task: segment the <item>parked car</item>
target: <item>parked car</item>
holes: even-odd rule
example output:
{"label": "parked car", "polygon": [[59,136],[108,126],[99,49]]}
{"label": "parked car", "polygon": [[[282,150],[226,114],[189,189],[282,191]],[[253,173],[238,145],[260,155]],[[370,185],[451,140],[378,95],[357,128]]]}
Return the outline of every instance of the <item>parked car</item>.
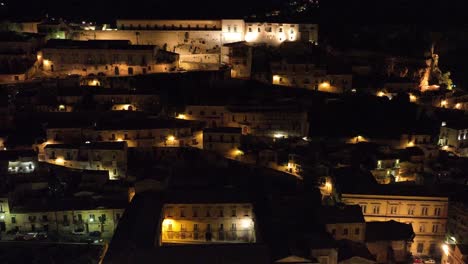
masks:
{"label": "parked car", "polygon": [[24,237],[25,235],[20,233],[16,233],[14,240],[18,241],[22,241],[25,240]]}
{"label": "parked car", "polygon": [[35,240],[37,239],[38,233],[36,232],[31,232],[27,233],[26,235],[24,235],[23,239],[26,241]]}
{"label": "parked car", "polygon": [[37,239],[42,240],[44,240],[48,238],[48,234],[45,232],[39,232],[37,236]]}
{"label": "parked car", "polygon": [[419,257],[415,257],[417,256],[413,257],[413,264],[423,264],[423,260]]}
{"label": "parked car", "polygon": [[100,237],[101,236],[101,232],[99,231],[93,231],[89,233],[89,236],[94,237]]}
{"label": "parked car", "polygon": [[73,229],[72,234],[77,235],[83,235],[85,234],[85,230],[83,229],[77,229],[75,230],[74,231]]}

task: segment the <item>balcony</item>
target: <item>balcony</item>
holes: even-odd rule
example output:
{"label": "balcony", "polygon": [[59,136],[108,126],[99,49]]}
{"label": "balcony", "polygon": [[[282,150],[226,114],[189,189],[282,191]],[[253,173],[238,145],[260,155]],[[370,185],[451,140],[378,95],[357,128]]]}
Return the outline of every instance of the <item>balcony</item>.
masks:
{"label": "balcony", "polygon": [[216,231],[212,232],[200,231],[162,231],[162,243],[193,244],[205,244],[228,243],[256,243],[255,235],[253,230],[243,230],[239,231]]}

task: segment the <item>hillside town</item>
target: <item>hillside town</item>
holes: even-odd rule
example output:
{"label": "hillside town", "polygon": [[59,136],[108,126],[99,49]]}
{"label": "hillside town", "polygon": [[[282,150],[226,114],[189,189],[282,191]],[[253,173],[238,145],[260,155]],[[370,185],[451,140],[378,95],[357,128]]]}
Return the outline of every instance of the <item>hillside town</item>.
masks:
{"label": "hillside town", "polygon": [[[413,29],[379,25],[354,30],[353,34],[310,19],[302,20],[295,18],[319,8],[319,0],[291,1],[280,10],[270,10],[263,15],[221,19],[118,19],[105,23],[48,16],[36,19],[10,18],[0,21],[0,263],[303,263],[326,264],[373,263],[423,263],[468,264],[468,89],[446,61],[443,37],[423,40],[415,37]],[[378,26],[384,46],[368,44]],[[414,37],[413,45],[400,44],[410,36]]]}

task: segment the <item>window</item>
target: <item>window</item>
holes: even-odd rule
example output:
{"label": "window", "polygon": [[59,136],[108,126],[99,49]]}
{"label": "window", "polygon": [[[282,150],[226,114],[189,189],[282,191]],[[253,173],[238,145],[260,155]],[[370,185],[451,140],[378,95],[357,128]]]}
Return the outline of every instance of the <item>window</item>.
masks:
{"label": "window", "polygon": [[418,243],[417,246],[417,253],[422,253],[423,252],[424,244],[422,243]]}
{"label": "window", "polygon": [[252,28],[250,26],[248,29],[248,32],[252,32]]}
{"label": "window", "polygon": [[440,216],[441,214],[441,208],[435,208],[434,213],[435,216]]}
{"label": "window", "polygon": [[409,205],[408,208],[408,215],[414,215],[415,206],[413,205]]}
{"label": "window", "polygon": [[359,228],[355,228],[355,235],[360,235],[360,229]]}
{"label": "window", "polygon": [[14,76],[14,80],[16,81],[19,81],[19,76]]}
{"label": "window", "polygon": [[419,228],[419,232],[423,233],[424,231],[425,233],[425,224],[421,224]]}
{"label": "window", "polygon": [[90,222],[94,222],[95,220],[95,215],[94,214],[90,214],[89,217]]}
{"label": "window", "polygon": [[63,215],[63,222],[68,222],[68,215]]}
{"label": "window", "polygon": [[224,217],[224,212],[223,208],[220,208],[219,211],[219,217]]}
{"label": "window", "polygon": [[332,229],[331,232],[334,237],[336,234],[336,229]]}
{"label": "window", "polygon": [[432,232],[435,233],[439,232],[438,231],[438,224],[433,224],[432,228]]}
{"label": "window", "polygon": [[11,218],[11,222],[12,224],[16,223],[16,217],[12,216]]}
{"label": "window", "polygon": [[348,235],[348,228],[344,228],[343,231],[343,235],[346,235],[344,236]]}
{"label": "window", "polygon": [[47,215],[43,215],[42,218],[43,221],[48,221],[48,216]]}
{"label": "window", "polygon": [[180,217],[185,217],[185,209],[183,208],[181,208],[180,213]]}
{"label": "window", "polygon": [[227,28],[229,33],[231,31],[231,27],[229,26]]}
{"label": "window", "polygon": [[206,217],[211,217],[210,213],[210,209],[211,208],[207,207],[206,212]]}
{"label": "window", "polygon": [[374,205],[373,208],[373,213],[375,214],[379,214],[380,210],[380,205]]}
{"label": "window", "polygon": [[362,213],[365,214],[367,210],[367,205],[363,204],[361,205],[360,205],[362,209]]}
{"label": "window", "polygon": [[198,208],[194,207],[192,213],[193,217],[198,217]]}
{"label": "window", "polygon": [[397,214],[397,206],[391,206],[390,209],[390,214]]}
{"label": "window", "polygon": [[181,224],[181,231],[186,231],[187,227],[186,229],[186,224]]}
{"label": "window", "polygon": [[[119,221],[121,217],[121,216],[118,212],[116,215],[116,220]],[[81,216],[81,215],[80,214],[80,216]]]}
{"label": "window", "polygon": [[422,207],[421,215],[426,216],[427,216],[428,210],[428,208],[426,207]]}
{"label": "window", "polygon": [[279,28],[279,32],[282,33],[283,31],[283,29],[281,28]]}
{"label": "window", "polygon": [[232,217],[236,217],[237,215],[236,209],[234,207],[231,211],[231,215]]}
{"label": "window", "polygon": [[237,32],[237,26],[234,26],[234,32]]}
{"label": "window", "polygon": [[259,34],[261,31],[260,26],[258,29]]}
{"label": "window", "polygon": [[382,162],[383,161],[379,160],[377,162],[377,169],[381,169],[382,167]]}
{"label": "window", "polygon": [[236,223],[232,223],[231,228],[231,230],[235,231],[237,228],[236,227]]}
{"label": "window", "polygon": [[172,207],[167,207],[166,209],[166,213],[167,217],[172,217]]}
{"label": "window", "polygon": [[193,226],[193,230],[196,231],[200,230],[199,229],[199,228],[198,224],[194,224]]}

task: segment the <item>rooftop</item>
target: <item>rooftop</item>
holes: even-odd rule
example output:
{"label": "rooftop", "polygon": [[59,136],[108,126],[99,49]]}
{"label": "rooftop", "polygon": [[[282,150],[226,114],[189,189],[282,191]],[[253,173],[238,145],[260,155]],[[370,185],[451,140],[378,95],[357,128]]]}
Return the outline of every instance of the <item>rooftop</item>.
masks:
{"label": "rooftop", "polygon": [[125,140],[121,142],[93,142],[82,144],[48,144],[44,147],[47,149],[51,148],[58,149],[77,149],[82,148],[93,149],[114,150],[120,150],[124,149],[126,145],[126,144]]}
{"label": "rooftop", "polygon": [[218,127],[214,128],[206,128],[202,131],[205,133],[226,133],[239,134],[243,131],[242,130],[241,128],[233,127]]}
{"label": "rooftop", "polygon": [[366,223],[363,216],[361,207],[358,205],[340,205],[338,206],[330,206],[322,207],[320,212],[320,216],[323,223],[327,224],[342,223]]}
{"label": "rooftop", "polygon": [[366,222],[366,242],[385,241],[399,241],[403,240],[405,241],[409,241],[413,239],[415,234],[414,233],[412,225],[398,222],[391,220],[392,221],[380,222]]}
{"label": "rooftop", "polygon": [[72,40],[50,39],[44,48],[47,49],[103,49],[126,50],[154,50],[156,46],[152,45],[131,45],[130,40],[98,40],[78,41]]}

